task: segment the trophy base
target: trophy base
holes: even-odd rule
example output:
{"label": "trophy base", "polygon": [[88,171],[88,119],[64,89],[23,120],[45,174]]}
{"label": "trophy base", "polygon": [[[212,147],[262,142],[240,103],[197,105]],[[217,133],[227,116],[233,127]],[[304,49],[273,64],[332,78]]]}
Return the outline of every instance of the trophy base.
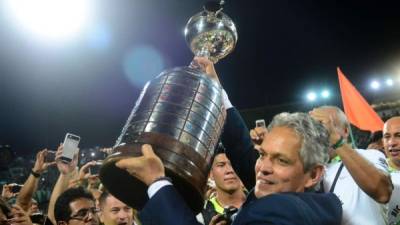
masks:
{"label": "trophy base", "polygon": [[[122,159],[132,157],[137,157],[142,155],[141,150],[141,144],[131,144],[115,148],[116,153],[109,156],[104,162],[99,175],[102,183],[109,192],[121,201],[139,211],[143,208],[148,200],[148,196],[147,192],[148,186],[127,172],[115,166],[115,163]],[[181,156],[171,151],[152,145],[154,151],[163,161],[165,168],[166,175],[172,179],[174,186],[186,202],[186,203],[197,215],[202,209],[204,204],[203,193],[206,184],[203,182],[199,183],[198,174],[193,174],[184,167],[178,162],[182,162]]]}

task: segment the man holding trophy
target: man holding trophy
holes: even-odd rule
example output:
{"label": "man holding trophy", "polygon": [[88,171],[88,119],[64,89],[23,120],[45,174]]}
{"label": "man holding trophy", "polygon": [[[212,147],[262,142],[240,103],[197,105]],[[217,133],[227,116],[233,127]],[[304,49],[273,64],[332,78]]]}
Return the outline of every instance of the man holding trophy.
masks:
{"label": "man holding trophy", "polygon": [[[222,8],[220,4],[208,4],[203,12],[197,14],[190,19],[185,30],[185,35],[191,49],[196,56],[189,67],[183,67],[164,72],[146,86],[130,116],[115,147],[116,153],[108,158],[100,173],[100,178],[110,192],[126,203],[140,210],[139,218],[143,225],[151,224],[164,225],[187,225],[198,224],[195,215],[201,207],[202,203],[201,195],[205,185],[208,170],[216,144],[224,127],[223,139],[236,143],[235,148],[228,148],[226,154],[242,160],[231,163],[248,190],[252,190],[247,197],[246,201],[233,218],[232,224],[266,224],[327,225],[340,224],[342,211],[340,202],[334,194],[305,192],[318,184],[324,172],[324,167],[328,159],[328,135],[323,126],[304,113],[280,114],[275,117],[268,127],[269,132],[259,133],[263,141],[258,152],[253,150],[253,145],[248,135],[241,135],[248,131],[236,109],[231,104],[219,81],[214,64],[233,50],[237,40],[236,28],[230,18],[221,12]],[[124,190],[116,188],[114,183],[123,179],[127,185]],[[213,218],[210,224],[222,225],[227,223]],[[183,99],[181,95],[187,95],[187,99]],[[178,97],[174,92],[182,93]]]}
{"label": "man holding trophy", "polygon": [[[263,133],[263,140],[258,155],[256,151],[229,152],[241,156],[244,165],[233,165],[240,177],[241,172],[250,170],[247,165],[253,164],[254,172],[248,174],[243,180],[244,184],[249,188],[250,174],[255,174],[255,186],[248,196],[246,201],[231,224],[323,224],[340,224],[341,218],[341,203],[334,194],[311,193],[304,193],[305,190],[314,187],[320,180],[323,174],[324,166],[328,159],[328,135],[325,129],[308,115],[304,113],[294,113],[292,114],[280,114],[275,117],[269,126],[269,133]],[[124,169],[132,175],[141,180],[148,186],[149,200],[139,216],[143,224],[183,224],[187,225],[197,224],[194,214],[186,205],[174,188],[169,178],[165,177],[164,167],[161,160],[153,151],[151,145],[142,145],[143,156],[125,159],[118,162],[117,167]],[[206,71],[213,71],[213,63],[206,58],[195,58],[195,62]],[[230,119],[238,119],[234,108],[228,108],[228,124]],[[300,155],[306,155],[312,159],[307,161]],[[209,75],[216,80],[218,76],[214,73]],[[237,127],[239,132],[243,131],[242,127]],[[247,144],[252,144],[249,139]]]}

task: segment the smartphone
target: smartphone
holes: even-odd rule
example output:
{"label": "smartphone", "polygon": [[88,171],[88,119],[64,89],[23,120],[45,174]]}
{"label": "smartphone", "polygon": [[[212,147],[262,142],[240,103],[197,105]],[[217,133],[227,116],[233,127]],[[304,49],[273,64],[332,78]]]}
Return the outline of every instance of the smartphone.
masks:
{"label": "smartphone", "polygon": [[266,127],[266,124],[264,119],[260,119],[255,121],[256,127]]}
{"label": "smartphone", "polygon": [[102,165],[102,161],[96,161],[96,164],[89,167],[89,173],[92,175],[98,175],[101,167]]}
{"label": "smartphone", "polygon": [[22,185],[16,184],[11,187],[11,192],[14,193],[19,193],[22,187]]}
{"label": "smartphone", "polygon": [[46,155],[45,158],[45,162],[54,162],[55,160],[56,152],[54,151],[48,150]]}
{"label": "smartphone", "polygon": [[80,141],[80,137],[76,135],[69,133],[67,133],[64,140],[63,145],[63,152],[61,156],[61,160],[66,163],[70,163],[72,160],[74,156],[74,155],[78,153],[78,145]]}

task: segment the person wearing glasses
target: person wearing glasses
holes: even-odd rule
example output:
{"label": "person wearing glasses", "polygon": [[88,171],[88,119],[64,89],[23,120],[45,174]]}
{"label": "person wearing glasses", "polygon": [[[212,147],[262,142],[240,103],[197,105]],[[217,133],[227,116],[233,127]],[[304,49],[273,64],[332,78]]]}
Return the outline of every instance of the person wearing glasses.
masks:
{"label": "person wearing glasses", "polygon": [[57,199],[55,205],[54,210],[54,214],[57,225],[99,225],[99,219],[97,214],[99,211],[95,205],[95,200],[92,194],[82,187],[76,188],[71,188],[62,193]]}

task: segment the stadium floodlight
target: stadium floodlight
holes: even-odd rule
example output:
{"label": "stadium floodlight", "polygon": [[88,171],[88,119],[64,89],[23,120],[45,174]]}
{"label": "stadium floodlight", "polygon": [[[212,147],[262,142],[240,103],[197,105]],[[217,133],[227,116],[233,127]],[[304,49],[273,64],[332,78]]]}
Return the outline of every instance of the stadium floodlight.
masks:
{"label": "stadium floodlight", "polygon": [[372,89],[377,90],[379,89],[381,85],[380,84],[378,81],[374,80],[375,81],[372,81],[370,85]]}
{"label": "stadium floodlight", "polygon": [[309,102],[312,102],[316,100],[317,98],[317,94],[315,92],[311,91],[307,93],[306,97]]}
{"label": "stadium floodlight", "polygon": [[328,99],[330,97],[330,93],[328,89],[327,91],[326,89],[321,92],[321,97],[325,99]]}
{"label": "stadium floodlight", "polygon": [[59,40],[68,39],[77,35],[87,24],[91,15],[89,4],[90,0],[9,0],[4,0],[5,8],[11,19],[16,21],[18,26],[27,30],[30,30],[33,34],[42,38]]}
{"label": "stadium floodlight", "polygon": [[387,80],[385,81],[386,85],[390,87],[393,86],[393,82],[394,83],[392,79],[391,78],[387,78],[389,79],[385,79]]}

